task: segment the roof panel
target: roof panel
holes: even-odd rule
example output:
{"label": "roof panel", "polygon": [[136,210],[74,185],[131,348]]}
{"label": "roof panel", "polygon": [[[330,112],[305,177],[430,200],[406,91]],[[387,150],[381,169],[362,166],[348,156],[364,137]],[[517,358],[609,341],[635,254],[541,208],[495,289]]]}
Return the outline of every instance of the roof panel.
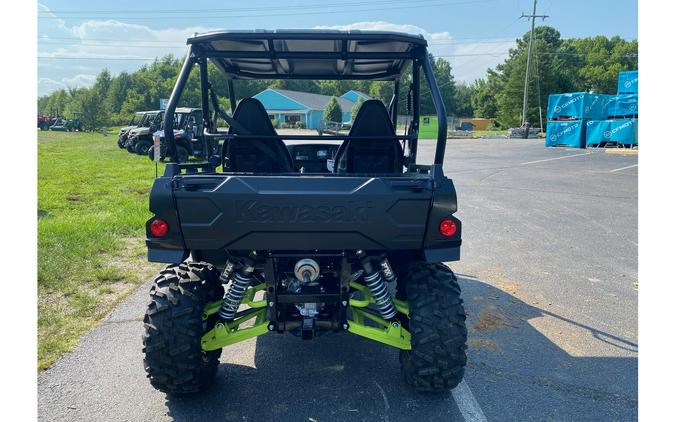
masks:
{"label": "roof panel", "polygon": [[294,30],[279,30],[273,31],[258,30],[254,31],[226,31],[205,33],[188,39],[188,44],[193,45],[193,52],[198,56],[212,58],[231,78],[240,79],[269,78],[357,79],[361,78],[382,79],[395,79],[401,74],[412,59],[423,55],[427,44],[422,36],[394,32],[372,31]]}

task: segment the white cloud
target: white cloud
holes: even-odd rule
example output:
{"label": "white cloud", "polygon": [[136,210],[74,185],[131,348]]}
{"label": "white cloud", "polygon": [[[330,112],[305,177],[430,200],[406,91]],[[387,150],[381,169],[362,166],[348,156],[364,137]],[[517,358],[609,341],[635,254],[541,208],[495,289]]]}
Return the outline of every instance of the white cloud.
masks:
{"label": "white cloud", "polygon": [[464,43],[455,45],[453,53],[456,56],[449,59],[453,67],[453,73],[457,81],[471,82],[479,78],[485,78],[488,68],[493,68],[498,64],[503,62],[508,56],[508,50],[515,47],[516,44],[515,39],[506,41]]}
{"label": "white cloud", "polygon": [[[181,28],[173,28],[153,29],[144,25],[127,23],[114,20],[90,20],[68,27],[64,21],[51,13],[45,5],[38,4],[39,10],[53,18],[39,20],[38,48],[40,56],[46,58],[39,61],[38,70],[39,74],[38,94],[43,95],[68,86],[73,87],[88,86],[92,84],[95,76],[90,73],[96,73],[105,67],[114,75],[124,70],[131,71],[139,67],[144,61],[149,62],[155,58],[171,54],[181,57],[186,51],[185,40],[196,32],[208,32],[214,28],[196,26]],[[109,59],[134,58],[139,60],[95,60],[95,58]]]}
{"label": "white cloud", "polygon": [[97,75],[91,74],[78,74],[71,77],[66,77],[58,79],[54,79],[45,77],[38,78],[38,93],[47,92],[52,92],[56,90],[79,87],[88,87],[94,84]]}

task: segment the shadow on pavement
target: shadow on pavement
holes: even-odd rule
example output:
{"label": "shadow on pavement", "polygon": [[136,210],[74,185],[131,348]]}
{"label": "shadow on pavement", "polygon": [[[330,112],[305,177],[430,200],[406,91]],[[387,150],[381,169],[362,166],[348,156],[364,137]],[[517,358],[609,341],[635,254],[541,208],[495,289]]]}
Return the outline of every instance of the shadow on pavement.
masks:
{"label": "shadow on pavement", "polygon": [[[227,354],[238,351],[234,348],[224,349],[218,375],[212,388],[197,397],[166,397],[168,415],[179,421],[190,420],[273,421],[414,420],[464,420],[452,395],[425,395],[416,393],[406,386],[399,371],[398,350],[349,334],[326,334],[310,342],[288,335],[267,334],[256,339],[254,367],[229,363],[236,358]],[[590,331],[592,339],[601,339],[607,347],[619,349],[615,354],[635,352],[638,346],[621,338],[561,317],[527,304],[512,295],[470,276],[460,276],[469,327],[469,362],[465,378],[488,420],[558,420],[637,419],[637,359],[633,357],[596,357],[583,353],[570,353],[557,345],[566,342],[564,332],[554,342],[532,325],[530,321],[543,317],[571,328],[569,332]]]}

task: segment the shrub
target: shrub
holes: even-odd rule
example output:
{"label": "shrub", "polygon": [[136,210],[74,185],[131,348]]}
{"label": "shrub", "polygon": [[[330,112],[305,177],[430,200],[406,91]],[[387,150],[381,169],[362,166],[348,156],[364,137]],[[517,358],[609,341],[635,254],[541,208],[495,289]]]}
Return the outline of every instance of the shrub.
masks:
{"label": "shrub", "polygon": [[342,121],[342,116],[343,112],[335,96],[333,96],[328,103],[324,111],[324,115],[323,116],[325,121],[341,123]]}

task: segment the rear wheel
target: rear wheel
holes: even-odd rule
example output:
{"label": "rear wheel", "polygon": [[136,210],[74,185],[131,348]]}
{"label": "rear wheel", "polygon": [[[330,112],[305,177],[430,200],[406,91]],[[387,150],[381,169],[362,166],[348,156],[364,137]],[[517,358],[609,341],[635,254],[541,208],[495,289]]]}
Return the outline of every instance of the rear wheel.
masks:
{"label": "rear wheel", "polygon": [[403,279],[406,290],[410,314],[408,324],[411,335],[412,351],[400,350],[401,367],[406,382],[418,391],[435,392],[447,391],[457,386],[463,378],[467,358],[466,353],[467,331],[465,323],[466,318],[459,285],[453,272],[447,267],[441,264],[420,262],[410,265]]}
{"label": "rear wheel", "polygon": [[205,321],[202,318],[202,312],[206,303],[224,298],[223,285],[218,281],[219,273],[212,265],[200,262],[171,265],[158,273],[150,292],[151,298],[144,319],[145,333],[143,337],[144,366],[151,383],[155,388],[166,393],[181,394],[197,392],[210,384],[216,373],[221,350],[203,352],[201,348],[201,336],[216,324],[217,314]]}

